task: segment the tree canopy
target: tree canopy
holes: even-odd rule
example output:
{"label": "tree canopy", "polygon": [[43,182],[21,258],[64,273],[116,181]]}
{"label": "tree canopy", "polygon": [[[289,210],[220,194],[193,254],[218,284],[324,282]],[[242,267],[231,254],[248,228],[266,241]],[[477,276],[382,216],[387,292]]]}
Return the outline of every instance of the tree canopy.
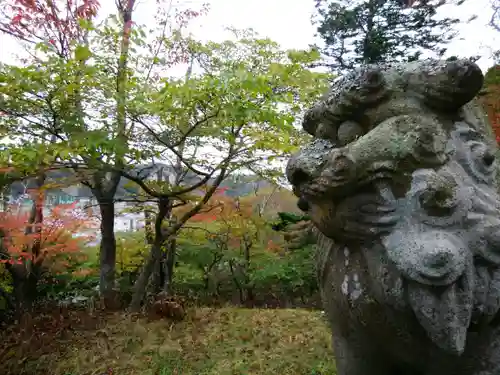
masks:
{"label": "tree canopy", "polygon": [[[422,54],[430,52],[442,56],[446,50],[446,46],[455,36],[454,28],[461,20],[448,17],[439,17],[437,12],[446,2],[438,0],[408,2],[397,0],[316,0],[316,13],[314,22],[317,26],[317,33],[322,42],[320,49],[327,59],[326,65],[336,72],[346,71],[362,64],[401,61],[410,61],[419,59]],[[458,0],[457,5],[464,2]]]}

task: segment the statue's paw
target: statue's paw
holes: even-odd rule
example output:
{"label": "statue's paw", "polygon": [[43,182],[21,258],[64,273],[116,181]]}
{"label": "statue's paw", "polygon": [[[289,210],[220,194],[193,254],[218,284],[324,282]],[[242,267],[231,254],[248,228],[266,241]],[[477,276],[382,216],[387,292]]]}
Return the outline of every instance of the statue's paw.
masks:
{"label": "statue's paw", "polygon": [[476,265],[475,269],[476,273],[475,280],[474,301],[473,322],[480,325],[490,323],[496,316],[500,308],[500,270],[499,268],[486,265]]}

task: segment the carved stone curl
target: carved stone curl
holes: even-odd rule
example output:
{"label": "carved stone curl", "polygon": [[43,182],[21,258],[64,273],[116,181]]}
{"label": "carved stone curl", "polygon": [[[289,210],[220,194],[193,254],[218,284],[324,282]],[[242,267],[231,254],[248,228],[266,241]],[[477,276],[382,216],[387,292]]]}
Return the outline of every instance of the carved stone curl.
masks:
{"label": "carved stone curl", "polygon": [[490,127],[474,99],[484,82],[480,68],[469,60],[442,61],[428,60],[413,63],[363,67],[336,81],[329,92],[304,117],[303,128],[315,137],[314,141],[291,158],[287,167],[287,175],[299,200],[299,207],[307,212],[318,231],[317,259],[318,275],[325,307],[333,331],[335,356],[339,375],[499,375],[500,371],[500,199],[497,189],[495,156],[497,149]]}

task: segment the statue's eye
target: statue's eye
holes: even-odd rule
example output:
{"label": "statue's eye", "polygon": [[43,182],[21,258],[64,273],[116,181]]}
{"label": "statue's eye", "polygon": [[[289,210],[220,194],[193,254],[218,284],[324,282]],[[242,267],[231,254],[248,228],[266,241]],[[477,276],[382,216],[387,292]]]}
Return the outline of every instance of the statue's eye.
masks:
{"label": "statue's eye", "polygon": [[476,162],[480,162],[484,167],[488,168],[492,166],[495,160],[494,150],[484,144],[484,143],[476,141],[469,141],[469,145],[472,155]]}
{"label": "statue's eye", "polygon": [[484,165],[490,166],[494,163],[495,159],[495,155],[493,153],[489,152],[483,155],[483,162],[486,164]]}
{"label": "statue's eye", "polygon": [[439,189],[435,190],[431,189],[423,192],[419,199],[420,204],[426,211],[428,215],[433,216],[441,216],[450,215],[453,211],[457,204],[457,201],[454,189]]}
{"label": "statue's eye", "polygon": [[337,131],[337,138],[341,146],[344,146],[354,141],[358,138],[364,135],[364,129],[359,123],[351,121],[344,121],[339,127]]}
{"label": "statue's eye", "polygon": [[418,183],[418,190],[415,191],[417,200],[415,205],[410,205],[413,214],[418,221],[430,226],[447,228],[453,225],[463,225],[465,219],[470,212],[471,200],[468,198],[473,194],[470,189],[461,185],[455,174],[454,170],[445,168],[437,172],[430,170],[426,173],[420,176],[424,178]]}
{"label": "statue's eye", "polygon": [[451,133],[452,137],[455,141],[456,146],[455,151],[456,159],[470,176],[476,181],[481,183],[490,184],[494,183],[496,172],[496,147],[480,133],[469,126],[458,122],[456,130]]}
{"label": "statue's eye", "polygon": [[336,128],[333,126],[328,124],[320,123],[316,129],[315,135],[317,138],[324,139],[337,143],[337,139]]}
{"label": "statue's eye", "polygon": [[457,189],[458,187],[456,182],[452,176],[446,175],[435,175],[429,179],[429,183],[426,189],[422,191],[419,197],[419,202],[421,206],[429,216],[435,217],[439,217],[451,215],[454,211],[458,204]]}
{"label": "statue's eye", "polygon": [[478,180],[483,183],[492,184],[495,177],[496,166],[495,159],[495,149],[484,142],[476,140],[471,140],[466,143],[469,150],[467,163],[471,173]]}

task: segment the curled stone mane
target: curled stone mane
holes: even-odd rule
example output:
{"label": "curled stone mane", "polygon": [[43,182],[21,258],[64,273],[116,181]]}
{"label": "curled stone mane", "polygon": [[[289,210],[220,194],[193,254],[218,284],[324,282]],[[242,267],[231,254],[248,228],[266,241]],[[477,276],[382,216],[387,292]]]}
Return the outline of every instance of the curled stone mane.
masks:
{"label": "curled stone mane", "polygon": [[290,159],[287,168],[287,176],[299,201],[299,205],[311,218],[318,236],[317,253],[318,275],[324,303],[332,328],[339,375],[500,375],[500,318],[500,200],[497,189],[496,143],[486,117],[474,99],[484,83],[482,72],[473,61],[464,59],[452,61],[429,60],[404,64],[365,66],[334,82],[330,90],[304,117],[303,129],[315,137],[313,141]]}

